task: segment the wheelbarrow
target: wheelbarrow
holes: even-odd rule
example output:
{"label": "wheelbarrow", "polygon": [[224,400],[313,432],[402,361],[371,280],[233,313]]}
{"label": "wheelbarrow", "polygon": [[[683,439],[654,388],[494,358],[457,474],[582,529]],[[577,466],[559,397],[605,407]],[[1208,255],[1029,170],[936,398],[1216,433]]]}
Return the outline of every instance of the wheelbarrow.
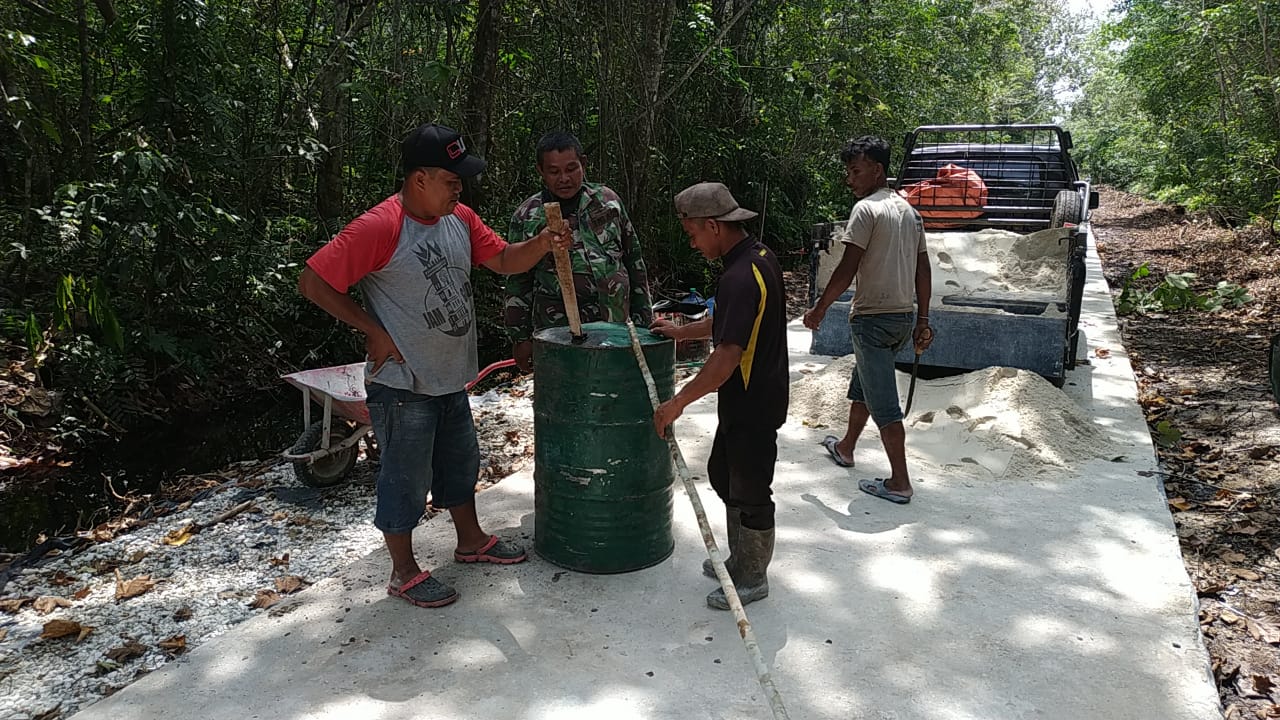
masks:
{"label": "wheelbarrow", "polygon": [[[364,379],[365,362],[303,371],[282,376],[286,382],[302,391],[303,432],[294,444],[283,456],[292,462],[296,476],[305,485],[318,488],[330,487],[343,482],[357,460],[360,439],[368,437],[365,445],[372,451],[374,447],[371,434],[372,426],[367,405]],[[321,420],[312,420],[312,400],[323,408]]]}
{"label": "wheelbarrow", "polygon": [[[292,447],[282,457],[292,461],[295,473],[300,482],[310,487],[325,488],[341,484],[356,463],[359,443],[363,438],[370,458],[376,458],[377,450],[366,400],[365,381],[365,362],[303,371],[282,376],[286,382],[302,391],[303,397],[302,417],[304,430]],[[487,365],[466,387],[467,391],[493,371],[516,365],[512,358]],[[323,408],[321,420],[312,421],[312,400]]]}

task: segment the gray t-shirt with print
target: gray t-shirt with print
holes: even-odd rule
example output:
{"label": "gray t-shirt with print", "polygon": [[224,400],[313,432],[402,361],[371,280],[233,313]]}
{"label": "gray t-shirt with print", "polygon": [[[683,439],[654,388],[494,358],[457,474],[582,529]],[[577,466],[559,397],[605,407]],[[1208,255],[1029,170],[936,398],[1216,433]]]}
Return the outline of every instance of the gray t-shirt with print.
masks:
{"label": "gray t-shirt with print", "polygon": [[358,283],[368,310],[388,332],[404,358],[404,365],[389,360],[374,374],[372,361],[366,367],[366,380],[426,395],[438,396],[462,390],[478,371],[475,319],[470,279],[472,252],[469,230],[456,215],[448,215],[429,225],[405,215],[396,249],[385,266],[364,276]]}

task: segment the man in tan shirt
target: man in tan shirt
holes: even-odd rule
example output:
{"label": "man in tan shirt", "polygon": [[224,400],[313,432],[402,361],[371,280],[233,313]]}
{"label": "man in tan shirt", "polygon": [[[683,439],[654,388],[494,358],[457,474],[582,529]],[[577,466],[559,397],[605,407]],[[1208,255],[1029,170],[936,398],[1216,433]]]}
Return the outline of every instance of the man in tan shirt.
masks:
{"label": "man in tan shirt", "polygon": [[[894,371],[894,357],[910,338],[919,352],[927,348],[933,337],[927,316],[931,295],[931,271],[921,217],[909,203],[886,185],[891,148],[883,139],[867,136],[848,142],[839,155],[847,170],[846,182],[857,199],[842,238],[844,254],[820,298],[802,319],[806,327],[817,331],[828,309],[856,278],[850,321],[856,363],[847,395],[851,402],[848,427],[843,438],[828,435],[822,443],[836,464],[852,468],[856,443],[869,417],[876,421],[891,468],[891,477],[859,480],[860,490],[901,505],[910,502],[913,492],[905,458],[905,433]],[[916,314],[913,294],[920,310]]]}

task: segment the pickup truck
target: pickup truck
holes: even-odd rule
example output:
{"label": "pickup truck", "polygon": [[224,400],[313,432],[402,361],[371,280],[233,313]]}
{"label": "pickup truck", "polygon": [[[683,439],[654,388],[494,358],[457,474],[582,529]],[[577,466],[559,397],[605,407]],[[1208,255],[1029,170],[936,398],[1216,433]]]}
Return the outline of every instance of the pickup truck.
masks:
{"label": "pickup truck", "polygon": [[[906,136],[896,176],[889,185],[909,196],[924,218],[934,279],[930,316],[936,339],[920,361],[936,375],[1000,365],[1030,370],[1061,386],[1076,361],[1090,210],[1098,206],[1098,198],[1069,155],[1072,136],[1055,124],[1015,125],[935,125],[918,127]],[[846,225],[842,220],[813,226],[809,302],[819,296],[843,254],[843,246],[834,239]],[[853,286],[832,307],[813,337],[811,353],[841,356],[852,351],[847,319]],[[947,174],[968,176],[981,192],[921,194],[920,188],[943,180]],[[896,360],[910,364],[914,350],[908,345]]]}

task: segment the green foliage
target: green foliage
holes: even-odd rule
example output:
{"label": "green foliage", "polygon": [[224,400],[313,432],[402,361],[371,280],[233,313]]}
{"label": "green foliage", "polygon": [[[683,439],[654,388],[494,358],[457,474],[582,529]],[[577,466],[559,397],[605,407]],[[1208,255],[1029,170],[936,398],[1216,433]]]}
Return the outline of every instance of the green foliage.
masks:
{"label": "green foliage", "polygon": [[1280,5],[1276,0],[1231,0],[1206,4],[1189,0],[1135,0],[1092,36],[1087,53],[1090,75],[1083,88],[1083,97],[1071,108],[1070,123],[1080,148],[1078,159],[1095,181],[1109,183],[1207,211],[1229,224],[1243,222],[1254,216],[1271,217],[1280,206],[1280,66],[1275,37]]}
{"label": "green foliage", "polygon": [[1252,301],[1245,287],[1226,281],[1219,281],[1211,291],[1201,294],[1192,287],[1197,275],[1190,272],[1167,274],[1163,281],[1148,291],[1136,289],[1133,283],[1151,275],[1148,266],[1145,262],[1126,279],[1116,305],[1117,313],[1123,315],[1137,313],[1189,310],[1214,311],[1226,308],[1238,308]]}
{"label": "green foliage", "polygon": [[1182,441],[1182,432],[1175,427],[1167,420],[1160,420],[1155,427],[1155,439],[1158,444],[1166,448],[1176,447]]}
{"label": "green foliage", "polygon": [[[927,123],[1052,120],[1058,112],[1053,87],[1074,74],[1073,19],[1049,0],[732,1],[680,3],[669,0],[507,0],[498,7],[497,25],[482,33],[478,2],[361,3],[339,0],[300,3],[152,0],[114,4],[120,17],[108,26],[93,4],[46,0],[0,7],[0,231],[9,241],[0,258],[0,334],[43,359],[43,378],[91,399],[119,424],[278,382],[278,373],[353,360],[363,347],[359,337],[299,297],[295,285],[303,262],[348,220],[397,189],[398,139],[421,121],[445,121],[482,140],[489,169],[465,199],[500,230],[518,203],[541,187],[532,162],[533,142],[557,127],[577,133],[587,147],[589,177],[623,193],[657,287],[714,291],[716,270],[690,248],[669,202],[682,186],[705,179],[723,179],[741,202],[765,216],[756,230],[790,266],[804,263],[810,225],[847,214],[850,199],[836,155],[847,138],[876,133],[896,141],[912,126]],[[502,279],[479,269],[473,276],[481,346],[486,359],[507,351],[500,329]],[[89,42],[82,46],[76,18],[83,4]],[[493,51],[491,75],[481,52]]]}
{"label": "green foliage", "polygon": [[121,327],[110,305],[105,286],[100,277],[88,281],[83,277],[78,278],[66,275],[59,279],[55,294],[54,327],[60,331],[71,331],[91,325],[110,347],[118,351],[124,351],[124,342]]}

